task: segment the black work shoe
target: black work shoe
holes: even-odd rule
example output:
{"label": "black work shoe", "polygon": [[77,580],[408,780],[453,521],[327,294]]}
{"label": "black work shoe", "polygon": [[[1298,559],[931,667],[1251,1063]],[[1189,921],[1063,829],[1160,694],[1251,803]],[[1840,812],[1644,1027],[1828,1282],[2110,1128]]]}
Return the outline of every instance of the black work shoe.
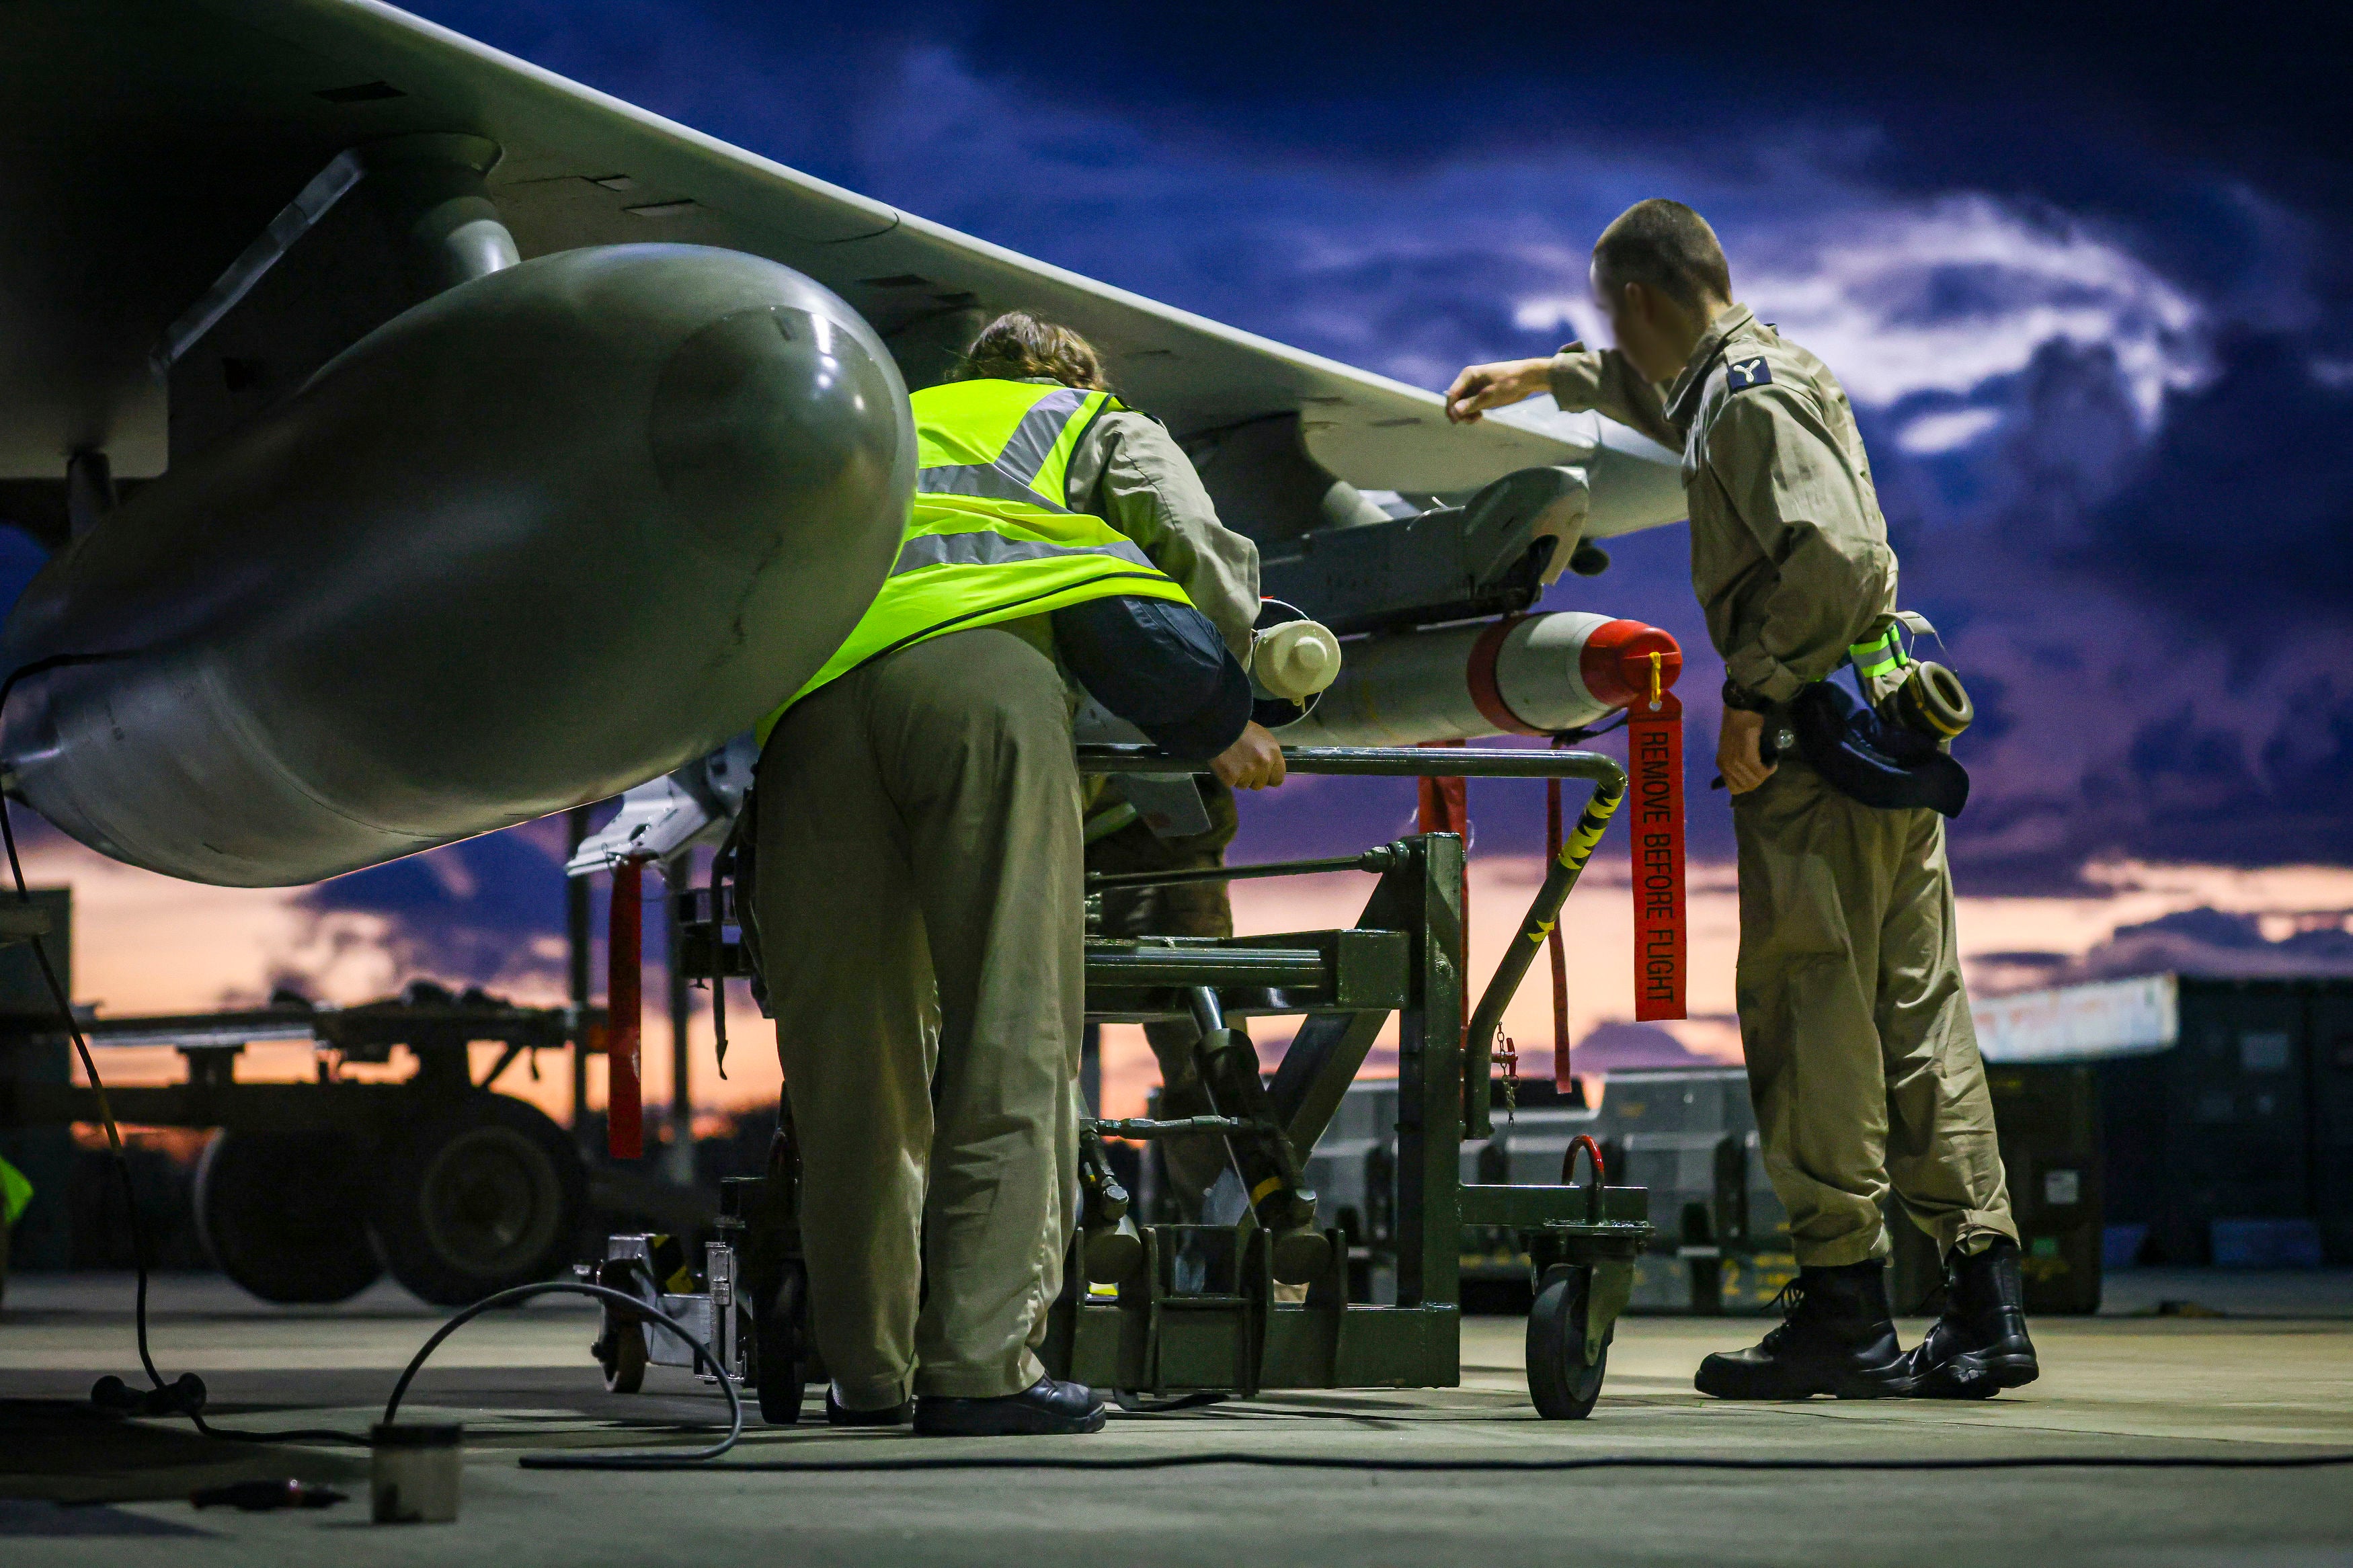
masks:
{"label": "black work shoe", "polygon": [[1795,1400],[1825,1394],[1842,1398],[1901,1397],[1913,1390],[1892,1321],[1882,1261],[1868,1260],[1838,1268],[1804,1268],[1781,1295],[1785,1321],[1752,1349],[1707,1355],[1698,1370],[1694,1385],[1703,1394],[1728,1399]]}
{"label": "black work shoe", "polygon": [[990,1398],[965,1398],[923,1395],[917,1398],[913,1428],[918,1436],[985,1436],[1081,1434],[1097,1432],[1105,1425],[1105,1407],[1086,1385],[1044,1377],[1019,1394]]}
{"label": "black work shoe", "polygon": [[834,1387],[828,1384],[825,1404],[828,1425],[837,1427],[874,1427],[902,1426],[911,1422],[915,1402],[911,1398],[892,1405],[875,1409],[854,1409],[844,1406],[838,1400]]}
{"label": "black work shoe", "polygon": [[1920,1344],[1906,1357],[1906,1370],[1924,1397],[1981,1398],[2035,1381],[2040,1368],[2024,1321],[2019,1246],[2004,1237],[1971,1257],[1957,1248],[1947,1259],[1945,1310]]}

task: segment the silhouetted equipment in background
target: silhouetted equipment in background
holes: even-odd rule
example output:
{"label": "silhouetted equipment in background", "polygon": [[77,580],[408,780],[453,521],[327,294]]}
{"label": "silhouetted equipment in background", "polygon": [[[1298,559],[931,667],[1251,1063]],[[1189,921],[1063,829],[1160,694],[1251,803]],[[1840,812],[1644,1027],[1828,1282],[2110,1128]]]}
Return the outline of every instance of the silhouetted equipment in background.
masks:
{"label": "silhouetted equipment in background", "polygon": [[[227,1275],[259,1298],[279,1302],[330,1302],[353,1296],[386,1271],[423,1300],[453,1306],[554,1272],[573,1257],[588,1176],[571,1137],[533,1106],[493,1089],[518,1060],[602,1033],[602,1011],[517,1007],[473,990],[459,996],[420,982],[396,1000],[343,1008],[315,1006],[290,995],[264,1008],[180,1016],[91,1019],[83,1027],[93,1046],[171,1046],[186,1060],[185,1082],[109,1088],[117,1116],[132,1124],[219,1129],[203,1153],[195,1179],[196,1218],[208,1252]],[[36,1130],[98,1121],[93,1095],[58,1073],[42,1081],[0,1078],[0,1127]],[[248,1043],[307,1040],[320,1049],[316,1082],[237,1082],[233,1065]],[[415,1073],[399,1082],[366,1081],[344,1076],[345,1065],[388,1065],[397,1046],[415,1059]],[[35,1051],[54,1020],[24,1016],[0,1040],[0,1052]],[[498,1044],[499,1055],[478,1076],[471,1064],[475,1044]]]}

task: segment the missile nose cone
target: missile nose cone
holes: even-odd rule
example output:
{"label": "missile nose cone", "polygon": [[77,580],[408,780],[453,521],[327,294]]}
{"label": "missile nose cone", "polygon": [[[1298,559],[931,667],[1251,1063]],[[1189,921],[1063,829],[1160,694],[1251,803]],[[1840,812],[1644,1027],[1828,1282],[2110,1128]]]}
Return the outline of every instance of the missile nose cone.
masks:
{"label": "missile nose cone", "polygon": [[763,552],[774,548],[789,520],[819,521],[871,507],[871,497],[888,490],[902,444],[892,382],[860,342],[819,313],[778,304],[737,310],[692,332],[659,372],[649,410],[649,435],[657,474],[681,518],[724,548]]}
{"label": "missile nose cone", "polygon": [[1590,695],[1609,708],[1631,706],[1638,699],[1647,701],[1651,690],[1653,655],[1657,655],[1660,689],[1672,688],[1679,677],[1683,658],[1679,645],[1668,632],[1633,620],[1616,619],[1592,629],[1579,657],[1579,674]]}
{"label": "missile nose cone", "polygon": [[1314,621],[1284,622],[1261,636],[1252,653],[1251,671],[1264,689],[1272,695],[1297,702],[1325,690],[1341,671],[1342,652],[1337,640],[1329,630]]}

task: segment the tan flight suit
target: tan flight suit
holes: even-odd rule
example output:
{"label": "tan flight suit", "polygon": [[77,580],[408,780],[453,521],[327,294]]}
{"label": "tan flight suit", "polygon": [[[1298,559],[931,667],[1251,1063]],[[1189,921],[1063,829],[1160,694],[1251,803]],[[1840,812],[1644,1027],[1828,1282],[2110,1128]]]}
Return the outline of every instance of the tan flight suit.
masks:
{"label": "tan flight suit", "polygon": [[[1736,1004],[1767,1174],[1787,1208],[1798,1262],[1829,1268],[1889,1254],[1879,1203],[1890,1186],[1942,1252],[2016,1237],[1985,1079],[1960,972],[1942,818],[1932,811],[1870,808],[1839,793],[1791,751],[1762,786],[1734,799],[1741,915]],[[1786,727],[1787,705],[1803,685],[1828,677],[1852,645],[1883,628],[1895,606],[1896,567],[1852,409],[1835,376],[1818,360],[1736,305],[1716,318],[1675,382],[1661,393],[1617,353],[1569,347],[1551,363],[1551,389],[1564,409],[1596,409],[1683,451],[1694,580],[1712,639],[1735,683],[1769,700],[1767,735]]]}
{"label": "tan flight suit", "polygon": [[[847,1406],[878,1410],[914,1394],[987,1398],[1019,1392],[1044,1373],[1037,1358],[1075,1216],[1077,1079],[1083,1015],[1082,787],[1071,752],[1071,697],[1044,616],[944,636],[870,660],[792,707],[772,733],[758,772],[754,919],[796,1129],[806,1151],[802,1221],[818,1346]],[[1219,525],[1188,461],[1155,421],[1132,412],[1100,416],[1072,455],[1069,505],[1103,517],[1144,549],[1242,651],[1256,611],[1256,547]]]}
{"label": "tan flight suit", "polygon": [[1079,790],[1062,680],[1050,656],[1024,635],[1036,622],[949,634],[880,657],[795,704],[770,736],[758,775],[756,912],[783,1070],[805,1156],[802,1222],[818,1346],[849,1407],[877,1410],[916,1394],[984,1398],[1018,1393],[1044,1374],[1035,1352],[1060,1283],[1077,1175],[1073,1095],[1084,1009]]}
{"label": "tan flight suit", "polygon": [[[1183,584],[1192,601],[1217,626],[1237,658],[1246,657],[1259,608],[1257,546],[1223,525],[1191,462],[1158,423],[1137,412],[1119,412],[1100,417],[1073,456],[1068,483],[1070,506],[1103,517],[1143,547],[1158,567]],[[1086,869],[1098,872],[1162,870],[1220,865],[1238,826],[1233,793],[1210,777],[1198,780],[1211,825],[1207,833],[1162,840],[1139,822],[1087,847]],[[1231,936],[1231,907],[1223,883],[1194,883],[1108,893],[1104,900],[1104,935]],[[1147,1024],[1144,1030],[1163,1074],[1163,1114],[1172,1117],[1207,1114],[1211,1109],[1193,1053],[1198,1032],[1187,1022]],[[1228,1162],[1224,1142],[1213,1135],[1161,1140],[1161,1154],[1181,1208],[1189,1217]],[[1119,802],[1117,780],[1100,780],[1090,785],[1090,816]]]}
{"label": "tan flight suit", "polygon": [[[1210,825],[1207,832],[1162,839],[1138,821],[1086,846],[1086,870],[1112,874],[1218,867],[1239,827],[1234,792],[1212,777],[1198,780]],[[1225,938],[1234,934],[1229,886],[1221,882],[1194,882],[1108,890],[1103,896],[1103,933],[1108,937],[1175,936]],[[1163,1021],[1143,1026],[1162,1074],[1161,1115],[1174,1120],[1214,1111],[1193,1051],[1199,1034],[1190,1022]],[[1178,1209],[1188,1222],[1199,1219],[1201,1201],[1229,1163],[1225,1142],[1214,1134],[1190,1134],[1156,1141]],[[1121,804],[1117,779],[1106,780],[1090,805],[1091,818]]]}

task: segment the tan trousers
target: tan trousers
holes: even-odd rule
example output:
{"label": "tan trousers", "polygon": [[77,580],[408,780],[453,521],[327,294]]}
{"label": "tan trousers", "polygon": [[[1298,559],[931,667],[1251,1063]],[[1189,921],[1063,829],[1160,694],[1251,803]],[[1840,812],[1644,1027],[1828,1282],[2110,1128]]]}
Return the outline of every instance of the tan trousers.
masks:
{"label": "tan trousers", "polygon": [[1891,1184],[1906,1211],[1945,1254],[1960,1245],[1973,1251],[1997,1236],[2016,1238],[1986,1082],[1960,971],[1942,818],[1933,812],[1877,810],[1842,795],[1803,763],[1788,759],[1758,788],[1734,800],[1741,924],[1736,1003],[1767,1173],[1788,1213],[1794,1252],[1800,1266],[1836,1267],[1889,1254],[1879,1205]]}
{"label": "tan trousers", "polygon": [[796,705],[770,737],[758,774],[756,916],[786,1087],[803,1151],[803,1228],[817,1343],[849,1406],[881,1409],[914,1394],[982,1398],[1016,1393],[1038,1380],[1047,1308],[1059,1291],[1076,1188],[1075,1110],[1083,1002],[1081,816],[1068,708],[1053,662],[1022,637],[994,626],[943,637],[876,659]]}
{"label": "tan trousers", "polygon": [[[1086,847],[1088,872],[1118,873],[1219,867],[1239,826],[1234,791],[1212,778],[1198,779],[1210,826],[1204,834],[1162,839],[1140,821]],[[1218,881],[1106,890],[1103,897],[1103,935],[1125,939],[1149,935],[1228,938],[1234,934],[1229,887]],[[1170,1120],[1207,1114],[1215,1110],[1194,1057],[1200,1033],[1189,1020],[1145,1024],[1144,1032],[1162,1074],[1161,1114]],[[1200,1218],[1202,1199],[1230,1163],[1224,1139],[1215,1134],[1186,1134],[1157,1140],[1157,1148],[1179,1211],[1189,1223]],[[1091,809],[1099,811],[1121,799],[1116,780],[1104,781]]]}

